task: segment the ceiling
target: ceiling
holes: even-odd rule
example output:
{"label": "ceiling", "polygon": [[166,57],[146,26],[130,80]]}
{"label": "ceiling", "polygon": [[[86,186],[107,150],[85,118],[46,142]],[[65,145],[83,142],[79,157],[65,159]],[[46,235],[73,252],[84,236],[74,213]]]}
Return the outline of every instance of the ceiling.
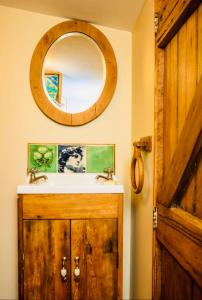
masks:
{"label": "ceiling", "polygon": [[0,5],[12,7],[35,12],[66,18],[78,19],[90,22],[96,24],[115,28],[128,31],[132,31],[136,21],[137,17],[140,12],[144,2],[144,0],[77,0],[12,0],[0,0]]}

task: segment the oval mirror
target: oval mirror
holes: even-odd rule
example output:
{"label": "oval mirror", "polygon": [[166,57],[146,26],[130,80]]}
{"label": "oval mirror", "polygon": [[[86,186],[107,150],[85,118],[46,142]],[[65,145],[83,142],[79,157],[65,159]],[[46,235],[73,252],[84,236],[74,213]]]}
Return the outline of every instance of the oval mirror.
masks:
{"label": "oval mirror", "polygon": [[44,114],[53,120],[61,124],[73,126],[80,125],[90,122],[101,114],[110,102],[115,89],[117,78],[117,66],[115,56],[112,48],[106,37],[96,28],[88,23],[80,21],[66,21],[55,26],[48,31],[40,40],[34,52],[31,63],[30,72],[30,81],[32,93],[37,104]]}
{"label": "oval mirror", "polygon": [[69,33],[62,36],[55,41],[48,51],[44,61],[42,77],[44,90],[49,100],[59,109],[68,113],[78,113],[86,110],[94,104],[100,96],[104,87],[105,79],[105,64],[103,55],[96,43],[87,36],[81,33]]}

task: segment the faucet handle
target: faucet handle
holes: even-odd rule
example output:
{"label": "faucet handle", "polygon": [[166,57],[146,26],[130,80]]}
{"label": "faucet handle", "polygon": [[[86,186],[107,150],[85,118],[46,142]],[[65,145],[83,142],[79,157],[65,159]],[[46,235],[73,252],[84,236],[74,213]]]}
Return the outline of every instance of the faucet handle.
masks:
{"label": "faucet handle", "polygon": [[104,169],[104,173],[108,173],[107,174],[108,179],[112,180],[113,170],[113,169],[109,167],[109,168]]}
{"label": "faucet handle", "polygon": [[37,168],[33,168],[29,169],[28,167],[27,172],[28,176],[30,174],[34,175],[39,172]]}

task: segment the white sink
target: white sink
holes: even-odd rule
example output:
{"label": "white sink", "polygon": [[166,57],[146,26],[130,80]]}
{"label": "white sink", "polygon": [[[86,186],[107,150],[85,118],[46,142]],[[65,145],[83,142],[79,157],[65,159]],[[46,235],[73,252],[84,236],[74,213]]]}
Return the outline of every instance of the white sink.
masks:
{"label": "white sink", "polygon": [[[107,181],[102,183],[96,182],[95,178],[97,174],[47,174],[48,180],[41,183],[35,184],[31,184],[27,183],[23,185],[19,185],[17,189],[17,194],[69,194],[90,193],[123,193],[124,191],[122,184],[114,184]],[[38,177],[41,174],[37,174]]]}

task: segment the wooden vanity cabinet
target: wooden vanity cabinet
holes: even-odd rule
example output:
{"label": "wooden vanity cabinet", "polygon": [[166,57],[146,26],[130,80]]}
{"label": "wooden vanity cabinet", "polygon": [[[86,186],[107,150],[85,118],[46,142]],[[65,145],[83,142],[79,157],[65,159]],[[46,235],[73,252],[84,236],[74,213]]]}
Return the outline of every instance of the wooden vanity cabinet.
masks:
{"label": "wooden vanity cabinet", "polygon": [[[24,194],[18,196],[18,219],[19,233],[18,237],[19,245],[19,300],[64,300],[68,299],[75,300],[112,300],[122,299],[122,225],[123,219],[122,212],[123,194],[48,194],[34,194],[36,195]],[[66,271],[65,277],[60,275],[63,267]]]}

